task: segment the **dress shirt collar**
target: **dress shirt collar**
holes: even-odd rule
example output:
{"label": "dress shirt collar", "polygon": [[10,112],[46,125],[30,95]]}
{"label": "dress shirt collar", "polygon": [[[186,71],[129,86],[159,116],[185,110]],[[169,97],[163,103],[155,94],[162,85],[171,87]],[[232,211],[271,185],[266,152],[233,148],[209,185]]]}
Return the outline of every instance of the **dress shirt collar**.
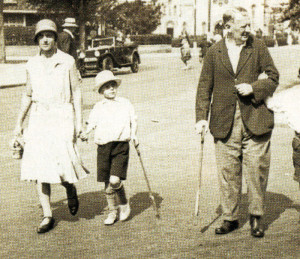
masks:
{"label": "dress shirt collar", "polygon": [[233,41],[231,41],[227,38],[229,37],[225,37],[225,44],[228,50],[228,48],[235,48],[233,47],[242,49],[245,45],[246,47],[246,42],[244,42],[244,43],[240,45],[235,45],[237,44]]}

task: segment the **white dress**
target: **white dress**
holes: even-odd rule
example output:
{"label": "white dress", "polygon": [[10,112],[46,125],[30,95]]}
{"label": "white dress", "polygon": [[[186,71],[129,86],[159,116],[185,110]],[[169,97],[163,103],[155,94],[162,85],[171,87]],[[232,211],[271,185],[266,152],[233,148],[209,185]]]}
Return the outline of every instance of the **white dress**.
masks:
{"label": "white dress", "polygon": [[44,183],[57,183],[66,182],[73,183],[86,176],[88,172],[82,164],[76,146],[74,115],[74,110],[72,102],[72,92],[70,84],[71,69],[75,69],[75,63],[73,58],[69,55],[57,49],[57,53],[52,56],[48,61],[49,66],[45,67],[45,57],[38,55],[29,60],[26,67],[30,80],[31,88],[32,104],[28,127],[24,136],[25,144],[21,168],[21,180],[36,181]]}

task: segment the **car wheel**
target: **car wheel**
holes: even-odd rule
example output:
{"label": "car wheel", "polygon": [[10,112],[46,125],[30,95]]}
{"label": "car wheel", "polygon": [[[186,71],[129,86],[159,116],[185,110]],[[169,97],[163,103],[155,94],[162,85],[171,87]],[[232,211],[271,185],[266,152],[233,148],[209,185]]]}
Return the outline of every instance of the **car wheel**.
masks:
{"label": "car wheel", "polygon": [[102,66],[103,70],[108,70],[112,71],[114,67],[113,65],[113,61],[111,57],[107,56],[109,57],[105,57],[102,62]]}
{"label": "car wheel", "polygon": [[139,65],[138,58],[135,54],[133,57],[132,65],[131,66],[131,70],[133,73],[137,73],[139,68]]}

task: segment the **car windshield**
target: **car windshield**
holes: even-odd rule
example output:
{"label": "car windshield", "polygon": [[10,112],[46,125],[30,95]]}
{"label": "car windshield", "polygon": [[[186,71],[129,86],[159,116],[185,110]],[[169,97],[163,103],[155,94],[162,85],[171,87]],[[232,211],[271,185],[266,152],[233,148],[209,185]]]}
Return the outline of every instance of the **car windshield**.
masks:
{"label": "car windshield", "polygon": [[101,46],[112,46],[114,43],[114,38],[103,38],[105,39],[101,39],[93,40],[92,43],[92,48],[98,47]]}

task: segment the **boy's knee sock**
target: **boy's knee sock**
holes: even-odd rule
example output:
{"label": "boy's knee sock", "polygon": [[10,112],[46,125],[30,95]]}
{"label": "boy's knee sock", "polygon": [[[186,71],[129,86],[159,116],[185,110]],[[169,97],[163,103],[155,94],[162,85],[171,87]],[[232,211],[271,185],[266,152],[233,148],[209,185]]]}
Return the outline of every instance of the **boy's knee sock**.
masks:
{"label": "boy's knee sock", "polygon": [[116,192],[117,196],[118,199],[120,204],[122,205],[127,204],[128,201],[127,200],[124,186],[122,182],[121,182],[118,187],[116,187],[114,188]]}
{"label": "boy's knee sock", "polygon": [[116,193],[115,189],[110,186],[112,185],[108,185],[108,186],[105,191],[105,193],[109,209],[111,211],[117,210],[118,206],[117,207]]}

